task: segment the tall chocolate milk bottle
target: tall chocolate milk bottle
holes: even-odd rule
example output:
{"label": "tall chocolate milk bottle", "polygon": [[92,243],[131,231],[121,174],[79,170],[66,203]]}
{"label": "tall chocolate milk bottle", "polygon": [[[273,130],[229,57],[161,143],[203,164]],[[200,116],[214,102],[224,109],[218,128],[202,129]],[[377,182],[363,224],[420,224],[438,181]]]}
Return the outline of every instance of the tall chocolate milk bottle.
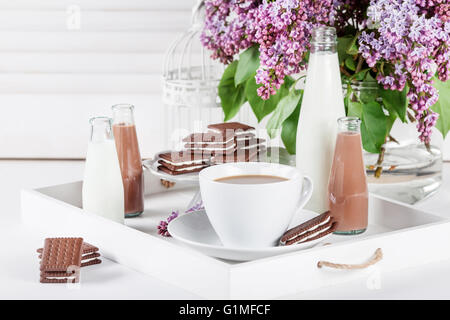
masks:
{"label": "tall chocolate milk bottle", "polygon": [[332,162],[337,131],[336,119],[345,116],[345,112],[337,49],[336,28],[328,27],[317,27],[312,32],[311,47],[304,93],[300,113],[297,133],[296,152],[296,165],[302,172],[313,180],[314,189],[311,199],[304,208],[320,213],[329,210],[327,192],[328,180]]}
{"label": "tall chocolate milk bottle", "polygon": [[124,188],[125,214],[125,218],[138,216],[144,212],[144,180],[142,164],[142,160],[140,154],[133,112],[134,106],[126,104],[120,104],[112,106],[113,114],[113,131],[120,165]]}
{"label": "tall chocolate milk bottle", "polygon": [[336,234],[342,234],[347,235],[360,234],[366,230],[368,223],[368,189],[366,177],[366,172],[364,164],[360,128],[360,119],[353,117],[343,117],[338,120],[338,133],[337,137],[333,163],[330,175],[328,190],[331,215],[337,222]]}

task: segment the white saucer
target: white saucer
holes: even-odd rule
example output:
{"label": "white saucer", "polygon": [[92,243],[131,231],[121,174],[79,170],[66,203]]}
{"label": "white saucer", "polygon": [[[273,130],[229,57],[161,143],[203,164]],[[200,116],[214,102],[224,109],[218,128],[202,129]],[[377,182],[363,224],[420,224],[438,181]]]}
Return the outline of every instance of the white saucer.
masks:
{"label": "white saucer", "polygon": [[[228,260],[243,261],[248,261],[263,258],[295,251],[310,248],[328,238],[331,234],[316,240],[294,245],[286,246],[280,246],[257,249],[228,248],[223,246],[208,219],[205,211],[202,210],[180,216],[169,224],[168,230],[172,237],[180,242],[209,256]],[[306,210],[301,210],[293,220],[291,227],[298,225],[317,216],[314,212]]]}
{"label": "white saucer", "polygon": [[159,158],[157,153],[154,159],[150,160],[143,161],[143,166],[147,169],[154,175],[162,179],[173,182],[183,183],[187,184],[198,185],[198,172],[193,173],[189,173],[178,175],[171,175],[157,169],[160,164],[158,162]]}

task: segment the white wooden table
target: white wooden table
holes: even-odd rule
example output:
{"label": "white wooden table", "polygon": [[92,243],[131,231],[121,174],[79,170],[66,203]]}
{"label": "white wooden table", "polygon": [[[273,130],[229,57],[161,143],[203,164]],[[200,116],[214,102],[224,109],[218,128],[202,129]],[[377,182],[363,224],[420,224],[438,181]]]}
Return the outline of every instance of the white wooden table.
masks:
{"label": "white wooden table", "polygon": [[[70,289],[63,285],[46,285],[38,283],[39,275],[38,259],[35,250],[41,246],[46,235],[24,227],[20,223],[20,189],[63,183],[81,179],[84,165],[82,161],[4,161],[0,162],[0,199],[1,203],[0,220],[0,299],[194,299],[199,298],[190,293],[107,260],[100,265],[90,267],[90,271],[85,273],[82,284],[76,289]],[[368,285],[366,279],[282,298],[293,299],[450,299],[450,260],[443,262],[380,275],[380,282],[375,285]],[[427,209],[450,219],[450,164],[444,164],[444,185],[436,196],[416,205]]]}

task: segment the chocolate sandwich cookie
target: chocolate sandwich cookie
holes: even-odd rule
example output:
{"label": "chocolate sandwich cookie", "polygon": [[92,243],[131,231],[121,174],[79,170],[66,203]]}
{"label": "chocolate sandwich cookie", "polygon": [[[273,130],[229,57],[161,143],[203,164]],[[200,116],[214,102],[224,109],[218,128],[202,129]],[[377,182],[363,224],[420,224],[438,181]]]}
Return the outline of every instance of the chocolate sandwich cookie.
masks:
{"label": "chocolate sandwich cookie", "polygon": [[159,154],[158,157],[159,158],[158,162],[164,165],[169,168],[175,167],[173,168],[181,168],[184,166],[203,165],[207,165],[209,162],[209,157],[200,154],[196,154],[190,151],[175,151],[169,152]]}
{"label": "chocolate sandwich cookie", "polygon": [[255,128],[238,122],[228,122],[226,123],[222,123],[209,125],[208,127],[211,131],[216,133],[220,133],[228,137],[233,136],[236,142],[239,140],[246,140],[250,139],[255,136],[254,133]]}
{"label": "chocolate sandwich cookie", "polygon": [[194,153],[192,154],[200,155],[205,157],[217,154],[224,154],[231,153],[236,149],[236,144],[234,134],[230,133],[231,134],[228,136],[222,133],[207,132],[209,133],[197,134],[193,134],[182,140],[187,143],[185,143],[184,148],[188,151]]}
{"label": "chocolate sandwich cookie", "polygon": [[205,166],[207,166],[209,162],[205,161],[197,164],[193,163],[188,163],[180,165],[174,165],[161,160],[159,160],[158,163],[162,166],[163,166],[172,171],[174,171],[182,169],[186,169],[202,165]]}
{"label": "chocolate sandwich cookie", "polygon": [[205,165],[194,166],[186,168],[171,170],[165,166],[164,165],[160,165],[157,169],[171,175],[178,175],[192,173],[198,172],[207,167],[209,166]]}
{"label": "chocolate sandwich cookie", "polygon": [[227,122],[225,123],[221,123],[208,125],[208,129],[212,130],[210,131],[221,133],[227,136],[247,133],[252,131],[256,129],[255,128],[238,122]]}
{"label": "chocolate sandwich cookie", "polygon": [[264,146],[264,144],[266,140],[264,139],[256,138],[252,138],[250,139],[237,141],[237,150],[242,149],[248,149],[257,148],[261,146]]}
{"label": "chocolate sandwich cookie", "polygon": [[193,133],[189,135],[182,139],[183,142],[188,143],[215,143],[222,144],[227,142],[233,139],[234,138],[234,134],[226,135],[225,132],[217,131],[218,132],[211,131],[210,132],[202,133]]}
{"label": "chocolate sandwich cookie", "polygon": [[97,258],[94,259],[85,261],[83,259],[82,262],[81,267],[85,267],[93,265],[101,264],[102,262],[102,260]]}
{"label": "chocolate sandwich cookie", "polygon": [[225,155],[218,155],[212,158],[212,163],[217,164],[229,163],[234,162],[248,162],[257,161],[259,152],[256,148],[255,149],[243,150],[236,150],[234,153]]}
{"label": "chocolate sandwich cookie", "polygon": [[81,267],[83,238],[47,238],[45,241],[42,253],[42,258],[40,267],[41,275],[40,280],[42,283],[67,282],[79,282],[79,274],[75,271]]}
{"label": "chocolate sandwich cookie", "polygon": [[63,278],[41,277],[40,279],[40,283],[48,283],[52,284],[61,283],[76,283],[80,280],[79,279],[68,277]]}
{"label": "chocolate sandwich cookie", "polygon": [[195,155],[199,155],[203,157],[210,157],[215,155],[228,154],[232,154],[236,149],[236,147],[235,144],[228,146],[208,147],[198,148],[192,148],[187,150],[191,152]]}
{"label": "chocolate sandwich cookie", "polygon": [[204,141],[198,142],[190,142],[185,144],[184,147],[188,150],[205,150],[228,149],[234,147],[235,147],[236,144],[234,138],[232,138],[227,141],[223,142],[202,142]]}
{"label": "chocolate sandwich cookie", "polygon": [[190,151],[181,151],[177,152],[170,152],[164,153],[159,155],[158,163],[159,163],[158,169],[166,173],[173,175],[177,175],[189,173],[197,172],[206,167],[210,165],[210,157],[200,154],[195,154]]}
{"label": "chocolate sandwich cookie", "polygon": [[[97,247],[85,242],[83,242],[82,249],[82,254],[81,267],[84,267],[92,265],[101,264],[102,260],[98,258],[102,255],[98,253],[99,249]],[[43,248],[40,248],[36,250],[39,254],[39,259],[42,259],[42,256]]]}
{"label": "chocolate sandwich cookie", "polygon": [[254,133],[250,132],[242,132],[244,133],[236,134],[235,137],[235,141],[238,143],[242,141],[245,141],[250,140],[255,138],[257,136]]}
{"label": "chocolate sandwich cookie", "polygon": [[[99,264],[102,262],[101,259],[97,259],[101,256],[99,253],[88,253],[90,254],[83,255],[82,258],[81,263],[81,267],[90,266],[90,265]],[[42,254],[40,254],[38,259],[42,259]]]}
{"label": "chocolate sandwich cookie", "polygon": [[295,244],[302,243],[315,240],[323,237],[335,231],[336,227],[336,224],[333,220],[329,211],[328,211],[300,225],[289,230],[281,237],[280,241],[280,245],[290,245]]}
{"label": "chocolate sandwich cookie", "polygon": [[[82,254],[84,255],[94,253],[99,251],[98,247],[92,245],[86,242],[83,242],[82,247]],[[42,254],[43,250],[43,248],[40,248],[36,250],[37,253]],[[43,257],[40,254],[39,258]]]}

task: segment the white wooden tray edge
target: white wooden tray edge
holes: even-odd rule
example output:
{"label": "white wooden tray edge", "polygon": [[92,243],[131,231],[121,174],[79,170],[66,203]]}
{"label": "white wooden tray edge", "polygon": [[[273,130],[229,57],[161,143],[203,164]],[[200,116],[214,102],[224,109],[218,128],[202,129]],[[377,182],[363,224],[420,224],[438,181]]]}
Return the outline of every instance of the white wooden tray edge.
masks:
{"label": "white wooden tray edge", "polygon": [[[344,242],[326,246],[240,264],[231,265],[225,262],[205,256],[191,249],[179,246],[163,240],[85,212],[79,208],[43,194],[37,190],[22,190],[22,218],[26,225],[47,231],[50,236],[82,236],[102,248],[102,254],[106,257],[131,268],[158,278],[207,298],[251,298],[255,299],[272,298],[345,282],[360,277],[372,277],[377,274],[450,258],[450,222],[429,213],[430,217],[434,222],[381,235],[375,235],[359,241]],[[318,260],[326,260],[348,263],[360,263],[369,258],[378,246],[383,249],[385,259],[377,265],[368,270],[352,271],[337,271],[316,268]],[[410,206],[374,196],[386,209],[409,210],[413,214],[427,213]],[[110,231],[99,235],[97,231],[99,228]],[[127,242],[119,240],[127,238]],[[306,272],[298,272],[300,268]]]}

